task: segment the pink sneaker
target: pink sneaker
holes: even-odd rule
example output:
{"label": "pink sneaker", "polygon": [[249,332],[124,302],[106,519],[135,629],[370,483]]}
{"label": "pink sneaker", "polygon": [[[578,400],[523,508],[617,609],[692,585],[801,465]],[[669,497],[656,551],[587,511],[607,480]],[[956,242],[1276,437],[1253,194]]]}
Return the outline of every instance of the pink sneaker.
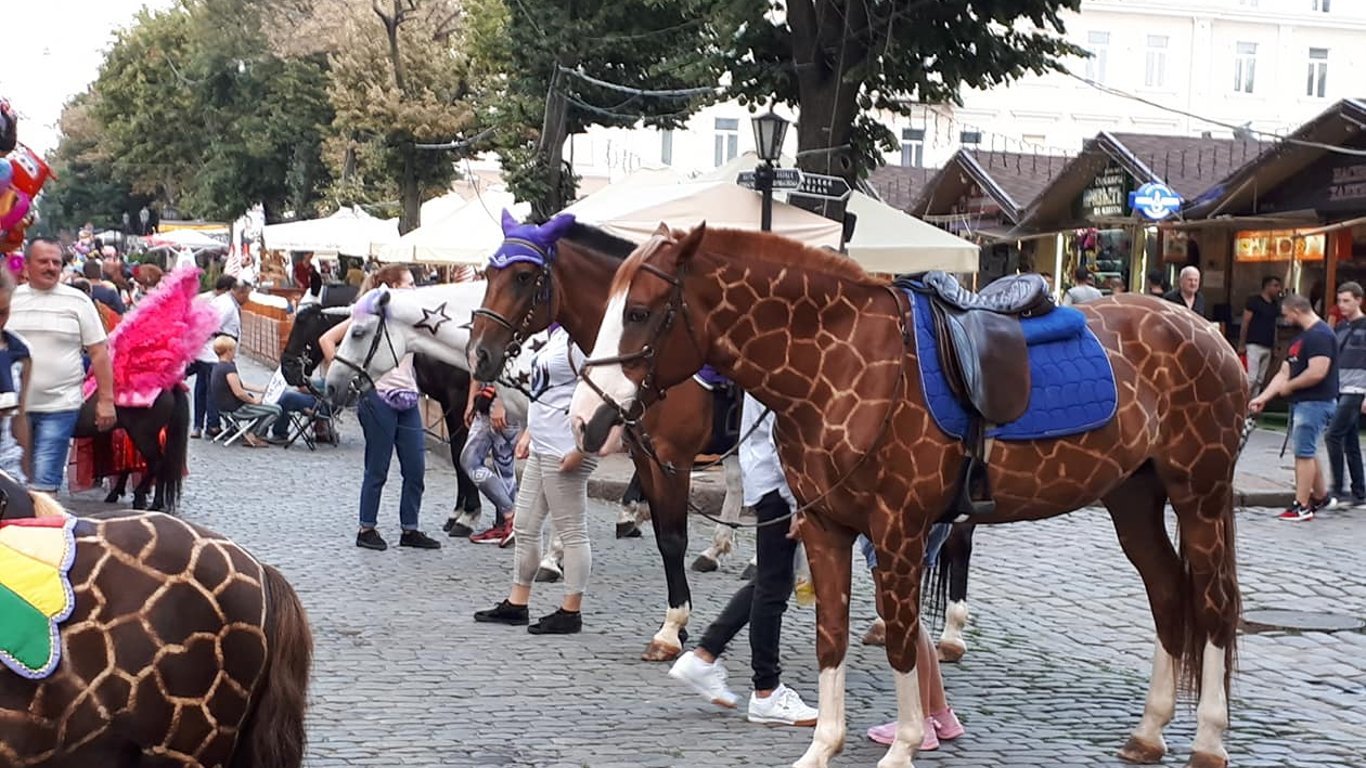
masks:
{"label": "pink sneaker", "polygon": [[941,712],[933,714],[930,719],[934,722],[934,730],[939,740],[950,741],[958,738],[965,733],[965,729],[960,722],[951,708],[947,708]]}
{"label": "pink sneaker", "polygon": [[[892,745],[899,722],[894,720],[888,723],[870,728],[867,732],[868,738],[876,743],[883,745]],[[935,723],[932,718],[926,718],[924,724],[924,734],[919,751],[932,751],[939,748],[939,739],[936,733]]]}

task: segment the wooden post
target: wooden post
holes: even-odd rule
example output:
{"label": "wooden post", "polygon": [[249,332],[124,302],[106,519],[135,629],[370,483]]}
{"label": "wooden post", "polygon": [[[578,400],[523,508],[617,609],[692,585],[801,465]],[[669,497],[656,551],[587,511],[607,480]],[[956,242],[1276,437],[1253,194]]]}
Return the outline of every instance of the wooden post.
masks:
{"label": "wooden post", "polygon": [[1339,259],[1351,260],[1353,239],[1351,228],[1336,230],[1328,234],[1330,241],[1326,249],[1325,306],[1331,300],[1335,300],[1337,291],[1337,268]]}

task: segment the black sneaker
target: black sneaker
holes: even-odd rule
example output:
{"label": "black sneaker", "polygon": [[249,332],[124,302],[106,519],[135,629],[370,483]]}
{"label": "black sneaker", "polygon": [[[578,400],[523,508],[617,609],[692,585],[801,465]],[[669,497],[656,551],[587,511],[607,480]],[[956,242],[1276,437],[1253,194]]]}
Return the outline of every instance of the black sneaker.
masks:
{"label": "black sneaker", "polygon": [[356,541],[356,546],[364,548],[379,551],[383,551],[388,548],[388,544],[374,528],[360,531],[357,536]]}
{"label": "black sneaker", "polygon": [[266,442],[272,445],[286,445],[289,441],[289,437],[285,436],[273,435],[273,434],[266,439]]}
{"label": "black sneaker", "polygon": [[511,625],[527,625],[529,621],[528,605],[516,605],[504,600],[492,609],[476,612],[474,618],[476,622],[485,623],[497,623]]}
{"label": "black sneaker", "polygon": [[540,635],[563,635],[580,633],[582,629],[582,617],[580,612],[569,612],[561,608],[554,613],[541,618],[538,622],[529,626],[527,631],[531,634]]}
{"label": "black sneaker", "polygon": [[440,549],[442,544],[421,531],[417,530],[405,530],[401,535],[399,546],[423,549]]}
{"label": "black sneaker", "polygon": [[1314,500],[1311,495],[1309,510],[1312,514],[1325,510],[1331,510],[1337,508],[1338,504],[1338,497],[1331,493],[1321,499]]}

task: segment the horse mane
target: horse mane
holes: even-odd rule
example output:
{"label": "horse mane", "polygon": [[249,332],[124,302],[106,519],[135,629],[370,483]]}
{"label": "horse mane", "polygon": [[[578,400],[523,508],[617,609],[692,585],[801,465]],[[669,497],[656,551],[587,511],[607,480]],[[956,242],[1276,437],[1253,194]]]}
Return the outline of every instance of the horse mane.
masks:
{"label": "horse mane", "polygon": [[637,244],[593,226],[576,222],[570,228],[561,238],[561,241],[568,241],[579,247],[622,261],[626,260],[637,248]]}
{"label": "horse mane", "polygon": [[[806,246],[776,234],[734,229],[708,228],[698,249],[734,260],[742,259],[747,262],[760,262],[779,267],[790,267],[850,281],[863,286],[884,286],[888,280],[866,272],[855,260],[834,251]],[[657,253],[663,246],[678,243],[688,232],[674,229],[670,238],[657,234],[630,255],[616,274],[612,287],[612,295],[629,287],[645,260]]]}

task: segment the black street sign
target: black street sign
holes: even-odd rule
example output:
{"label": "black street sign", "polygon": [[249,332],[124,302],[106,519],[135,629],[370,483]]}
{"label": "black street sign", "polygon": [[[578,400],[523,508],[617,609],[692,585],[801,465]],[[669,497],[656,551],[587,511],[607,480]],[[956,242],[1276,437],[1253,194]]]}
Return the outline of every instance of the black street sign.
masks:
{"label": "black street sign", "polygon": [[[780,168],[774,170],[773,190],[789,189],[797,189],[802,183],[804,176],[799,169]],[[756,171],[741,171],[736,179],[736,184],[749,189],[756,189]]]}
{"label": "black street sign", "polygon": [[842,200],[850,195],[851,189],[848,183],[843,177],[808,173],[802,175],[801,182],[795,189],[794,194],[821,199],[836,200]]}

